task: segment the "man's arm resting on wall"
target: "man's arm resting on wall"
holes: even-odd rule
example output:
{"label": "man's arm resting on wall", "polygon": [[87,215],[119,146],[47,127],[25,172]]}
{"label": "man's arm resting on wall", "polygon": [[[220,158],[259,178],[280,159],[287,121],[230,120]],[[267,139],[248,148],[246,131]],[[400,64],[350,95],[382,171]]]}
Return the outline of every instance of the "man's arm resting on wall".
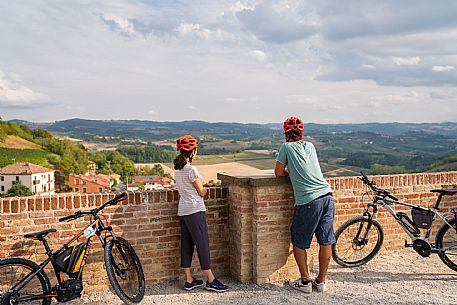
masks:
{"label": "man's arm resting on wall", "polygon": [[276,161],[275,172],[275,176],[277,177],[281,177],[289,175],[286,169],[286,165],[278,161]]}

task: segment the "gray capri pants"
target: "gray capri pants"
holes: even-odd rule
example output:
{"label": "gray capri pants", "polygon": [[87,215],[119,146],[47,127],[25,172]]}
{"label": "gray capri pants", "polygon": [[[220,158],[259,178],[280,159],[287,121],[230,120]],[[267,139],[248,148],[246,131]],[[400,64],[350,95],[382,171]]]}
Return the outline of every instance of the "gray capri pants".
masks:
{"label": "gray capri pants", "polygon": [[179,216],[181,227],[181,268],[190,268],[194,251],[194,247],[196,246],[200,264],[202,270],[207,270],[211,268],[210,252],[209,245],[208,229],[206,219],[206,213],[202,211],[192,214],[183,216]]}

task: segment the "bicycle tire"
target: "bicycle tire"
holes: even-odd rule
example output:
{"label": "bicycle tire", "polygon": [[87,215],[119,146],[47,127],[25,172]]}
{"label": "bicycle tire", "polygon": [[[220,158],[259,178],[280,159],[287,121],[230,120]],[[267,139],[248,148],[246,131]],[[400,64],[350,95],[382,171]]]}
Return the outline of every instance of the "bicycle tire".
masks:
{"label": "bicycle tire", "polygon": [[[342,257],[341,253],[339,253],[338,248],[342,243],[341,235],[347,229],[353,226],[357,233],[361,228],[362,230],[368,228],[364,226],[360,228],[360,226],[366,223],[368,226],[369,219],[364,216],[360,216],[351,219],[347,221],[336,231],[335,236],[336,241],[334,245],[332,245],[332,257],[335,262],[339,265],[345,267],[355,267],[363,265],[367,263],[376,256],[380,249],[383,243],[384,237],[384,233],[381,224],[376,220],[372,219],[371,221],[372,225],[367,233],[367,237],[372,230],[376,231],[377,238],[376,239],[376,243],[372,250],[366,255],[356,260],[351,261],[346,258]],[[350,245],[353,250],[356,251],[364,249],[367,243],[364,245],[355,244],[361,241],[354,241],[355,236],[351,236],[352,241]],[[360,246],[362,249],[354,249],[355,246]],[[359,227],[354,227],[359,225]]]}
{"label": "bicycle tire", "polygon": [[[454,219],[449,222],[450,226],[445,223],[442,225],[438,231],[436,238],[435,244],[437,249],[442,249],[443,247],[443,239],[448,231],[450,229],[454,230],[454,235],[457,236],[456,227],[455,229],[456,224],[456,220]],[[455,271],[457,271],[457,264],[452,261],[444,251],[439,251],[438,255],[443,262],[445,264],[450,268]],[[456,255],[457,253],[457,246],[456,248]]]}
{"label": "bicycle tire", "polygon": [[[145,292],[145,282],[144,275],[141,263],[132,246],[122,237],[117,237],[119,238],[109,240],[105,246],[104,259],[106,269],[109,281],[118,297],[126,304],[137,304],[143,299]],[[129,295],[121,285],[117,279],[125,275],[125,269],[119,270],[119,266],[124,266],[121,264],[128,264],[130,263],[134,265],[129,267],[134,269],[138,283],[136,293]],[[116,263],[113,253],[113,249],[121,254],[122,261]],[[125,256],[130,262],[125,262],[124,256],[122,256],[121,250]],[[127,274],[128,277],[133,274]],[[126,271],[134,271],[130,269]]]}
{"label": "bicycle tire", "polygon": [[[31,272],[37,271],[40,267],[34,262],[30,260],[22,258],[16,257],[12,257],[8,258],[0,259],[0,287],[3,287],[1,280],[3,275],[2,274],[2,269],[4,268],[17,266],[28,270]],[[49,279],[44,270],[41,270],[36,276],[40,282],[41,288],[37,287],[38,291],[35,293],[37,294],[51,293],[51,285]],[[0,304],[10,304],[9,299],[8,295],[4,291],[0,291]],[[47,305],[51,304],[51,298],[47,298],[42,300],[41,305]],[[36,300],[36,304],[40,303],[39,300]],[[25,302],[21,302],[22,304],[26,304]],[[30,284],[29,282],[25,287]],[[28,300],[27,304],[30,304]],[[23,275],[26,276],[25,272]],[[3,299],[7,297],[8,299]]]}

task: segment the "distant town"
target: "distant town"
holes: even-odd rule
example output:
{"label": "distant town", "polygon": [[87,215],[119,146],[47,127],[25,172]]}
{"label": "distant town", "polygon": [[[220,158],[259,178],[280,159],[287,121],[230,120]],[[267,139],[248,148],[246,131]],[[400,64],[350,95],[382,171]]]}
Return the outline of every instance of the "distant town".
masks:
{"label": "distant town", "polygon": [[[119,191],[158,190],[165,189],[174,187],[174,180],[169,178],[156,175],[150,176],[132,176],[132,183],[125,183],[120,180],[121,176],[117,174],[112,174],[108,175],[96,173],[96,167],[94,162],[90,162],[90,166],[85,174],[69,174],[68,179],[70,189],[68,191],[79,193],[89,193]],[[0,168],[0,194],[4,196],[39,195],[53,195],[56,189],[55,184],[55,171],[51,169],[35,164],[27,162],[19,162]]]}

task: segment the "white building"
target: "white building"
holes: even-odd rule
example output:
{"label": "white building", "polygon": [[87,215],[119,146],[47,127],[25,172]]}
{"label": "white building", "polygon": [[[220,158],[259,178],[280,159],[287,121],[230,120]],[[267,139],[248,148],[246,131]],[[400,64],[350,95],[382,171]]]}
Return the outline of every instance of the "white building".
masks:
{"label": "white building", "polygon": [[55,187],[54,174],[54,170],[49,169],[38,165],[26,162],[20,162],[13,164],[0,168],[0,193],[6,193],[14,184],[19,183],[29,188],[33,194],[37,194],[50,195],[54,194]]}

